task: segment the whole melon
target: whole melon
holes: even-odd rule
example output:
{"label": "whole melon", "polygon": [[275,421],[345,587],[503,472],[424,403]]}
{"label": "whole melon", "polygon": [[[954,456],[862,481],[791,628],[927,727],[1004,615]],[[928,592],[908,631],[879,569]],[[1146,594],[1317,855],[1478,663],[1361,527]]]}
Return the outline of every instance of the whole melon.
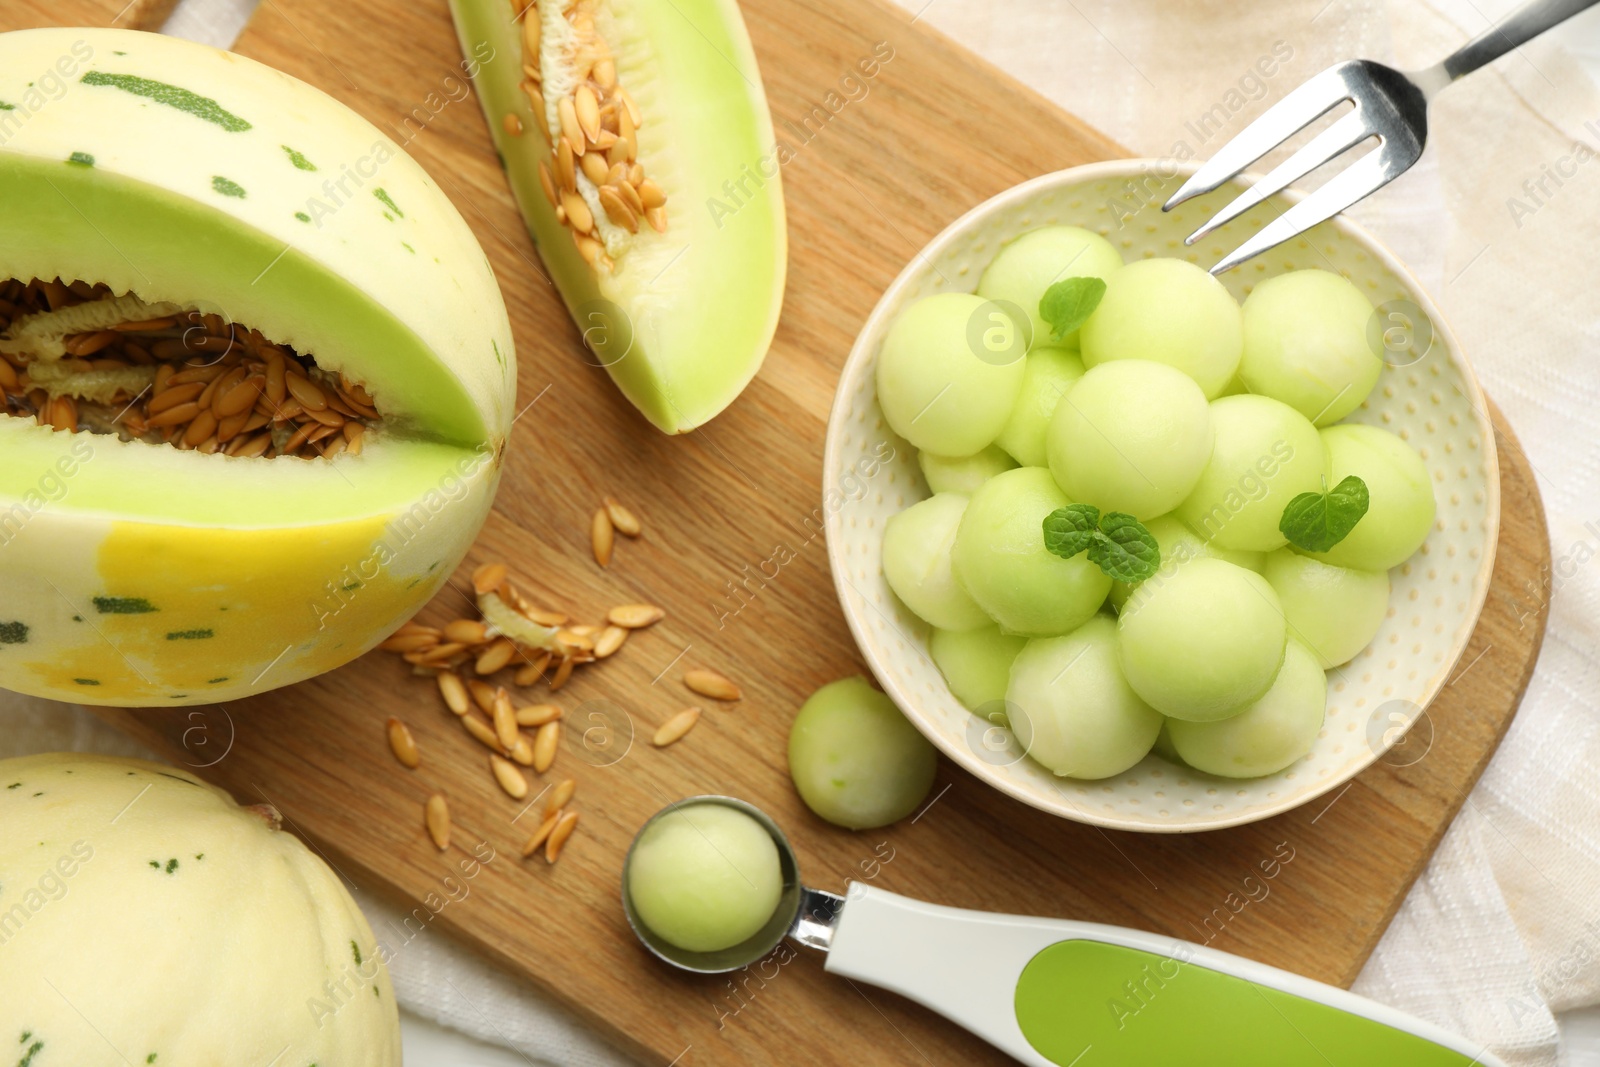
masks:
{"label": "whole melon", "polygon": [[360,911],[330,868],[280,825],[271,807],[246,807],[182,770],[141,761],[68,753],[0,760],[0,1048],[31,1067],[121,1067],[125,1064],[389,1067],[401,1064],[397,1006],[379,945]]}

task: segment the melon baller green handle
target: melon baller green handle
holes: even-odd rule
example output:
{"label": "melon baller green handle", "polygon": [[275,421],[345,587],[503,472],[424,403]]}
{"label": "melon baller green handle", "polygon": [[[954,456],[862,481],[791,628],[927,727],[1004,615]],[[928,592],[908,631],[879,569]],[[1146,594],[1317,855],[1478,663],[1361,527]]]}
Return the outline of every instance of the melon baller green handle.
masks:
{"label": "melon baller green handle", "polygon": [[952,1019],[1027,1065],[1063,1067],[1200,1067],[1387,1067],[1505,1067],[1486,1050],[1419,1019],[1329,985],[1203,946],[1119,927],[977,912],[925,903],[853,882],[827,939],[826,971],[897,992]]}

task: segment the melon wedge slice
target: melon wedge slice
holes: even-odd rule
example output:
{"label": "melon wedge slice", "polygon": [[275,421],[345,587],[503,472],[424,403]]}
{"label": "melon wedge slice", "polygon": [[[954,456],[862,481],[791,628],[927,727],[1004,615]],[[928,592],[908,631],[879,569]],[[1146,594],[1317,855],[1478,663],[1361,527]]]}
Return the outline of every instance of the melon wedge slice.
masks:
{"label": "melon wedge slice", "polygon": [[450,0],[463,52],[476,64],[475,86],[500,158],[532,237],[591,354],[648,420],[669,434],[691,431],[727,408],[759,370],[776,327],[783,297],[787,241],[779,170],[788,150],[776,142],[753,51],[734,0],[552,0],[512,4],[502,0]]}
{"label": "melon wedge slice", "polygon": [[[343,665],[393,631],[435,593],[464,554],[489,511],[514,410],[515,364],[507,314],[485,255],[460,215],[423,170],[371,124],[318,90],[251,60],[176,39],[131,31],[66,29],[0,34],[0,203],[6,211],[0,261],[0,371],[7,402],[0,433],[0,687],[59,699],[101,704],[185,704],[235,699]],[[257,368],[267,338],[324,384],[348,381],[379,417],[362,421],[361,454],[318,447],[274,458],[224,454],[216,431],[199,447],[161,443],[107,414],[123,401],[144,414],[156,404],[136,369],[104,370],[69,355],[104,324],[137,308],[204,313],[206,321],[238,324],[239,349],[182,359],[185,370],[228,359]],[[102,424],[71,433],[51,429],[62,395],[101,411]],[[289,405],[256,404],[282,445]],[[141,347],[143,353],[190,342],[186,329]],[[74,383],[74,368],[110,377],[102,390]],[[67,296],[67,311],[38,309],[44,291]]]}

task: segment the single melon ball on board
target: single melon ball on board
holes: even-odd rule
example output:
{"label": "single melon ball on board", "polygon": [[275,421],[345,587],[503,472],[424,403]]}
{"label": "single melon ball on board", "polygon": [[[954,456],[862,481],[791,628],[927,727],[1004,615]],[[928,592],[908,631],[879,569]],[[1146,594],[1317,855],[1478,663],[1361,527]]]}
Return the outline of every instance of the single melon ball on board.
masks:
{"label": "single melon ball on board", "polygon": [[970,495],[992,476],[1018,466],[1015,460],[998,446],[990,446],[977,453],[964,457],[943,457],[924,451],[918,452],[918,463],[931,492],[935,494],[953,492]]}
{"label": "single melon ball on board", "polygon": [[767,829],[747,813],[724,804],[702,801],[677,806],[652,821],[635,842],[627,867],[627,891],[638,917],[651,932],[679,948],[695,952],[714,952],[737,945],[758,933],[773,916],[782,894],[783,882],[779,852]]}
{"label": "single melon ball on board", "polygon": [[915,614],[932,625],[943,629],[962,630],[983,626],[991,620],[958,582],[952,570],[952,550],[969,498],[957,493],[942,493],[921,501],[891,517],[885,525],[883,541],[883,570],[891,590]]}
{"label": "single melon ball on board", "polygon": [[1343,424],[1322,429],[1321,436],[1329,456],[1330,470],[1328,484],[1331,488],[1351,474],[1360,477],[1368,489],[1369,509],[1345,537],[1326,552],[1309,554],[1334,565],[1372,571],[1385,571],[1406,561],[1420,548],[1433,527],[1436,511],[1431,478],[1420,456],[1401,438],[1380,428],[1357,424]]}
{"label": "single melon ball on board", "polygon": [[1211,458],[1213,439],[1211,414],[1203,393],[1190,377],[1164,364],[1138,360],[1122,360],[1097,366],[1072,385],[1055,410],[1047,436],[1050,471],[1071,500],[1093,505],[1105,512],[1125,512],[1141,520],[1165,514],[1188,496]]}
{"label": "single melon ball on board", "polygon": [[[402,1053],[397,1005],[385,964],[392,951],[379,943],[338,876],[298,838],[282,829],[278,812],[267,805],[245,807],[182,768],[73,752],[0,760],[0,1025],[11,1050],[6,1063],[57,1064],[339,1064],[354,1067],[400,1067]],[[415,825],[411,860],[420,863],[425,843],[420,816]],[[446,875],[473,860],[465,854],[437,861]]]}
{"label": "single melon ball on board", "polygon": [[1235,715],[1215,722],[1190,722],[1170,718],[1167,725],[1170,742],[1183,762],[1206,773],[1233,778],[1257,777],[1278,772],[1304,756],[1314,744],[1325,720],[1326,678],[1314,655],[1296,640],[1287,641],[1283,665],[1267,692]]}
{"label": "single melon ball on board", "polygon": [[[1169,575],[1180,565],[1190,560],[1203,557],[1220,559],[1261,574],[1266,557],[1264,553],[1223,548],[1198,536],[1186,525],[1170,514],[1149,520],[1145,525],[1150,534],[1157,540],[1160,556],[1159,570],[1151,581]],[[1114,580],[1109,597],[1110,604],[1119,612],[1138,585]]]}
{"label": "single melon ball on board", "polygon": [[929,642],[930,654],[953,694],[968,710],[990,712],[988,706],[1004,700],[1012,663],[1027,642],[1025,638],[1004,634],[997,627],[988,626],[966,631],[933,630]]}
{"label": "single melon ball on board", "polygon": [[1191,376],[1210,400],[1220,395],[1237,371],[1242,350],[1242,320],[1239,306],[1219,280],[1194,264],[1171,258],[1155,258],[1130,264],[1108,277],[1106,294],[1080,330],[1080,349],[1085,365],[1090,368],[1115,360],[1140,359],[1168,364]]}
{"label": "single melon ball on board", "polygon": [[850,829],[866,829],[888,825],[915,812],[932,787],[937,765],[936,749],[905,718],[886,695],[857,675],[822,686],[802,705],[791,727],[788,751],[790,774],[798,793],[811,810],[826,821]]}
{"label": "single melon ball on board", "polygon": [[1326,451],[1317,431],[1306,418],[1289,406],[1266,396],[1240,395],[1218,399],[1210,405],[1216,440],[1209,461],[1187,498],[1172,513],[1198,535],[1223,548],[1262,552],[1279,548],[1287,542],[1279,527],[1284,508],[1300,493],[1320,491],[1328,471]]}
{"label": "single melon ball on board", "polygon": [[1325,270],[1309,269],[1287,273],[1259,283],[1243,303],[1243,354],[1238,374],[1250,391],[1288,403],[1317,426],[1333,425],[1358,407],[1374,387],[1383,365],[1367,334],[1375,310],[1365,296],[1346,278]]}
{"label": "single melon ball on board", "polygon": [[968,456],[990,445],[1009,418],[1021,387],[1026,364],[1021,348],[994,353],[985,348],[986,316],[994,307],[975,294],[943,293],[923,298],[901,311],[882,341],[876,369],[877,397],[890,428],[917,448],[946,456]]}
{"label": "single melon ball on board", "polygon": [[1107,616],[1096,616],[1067,636],[1030,641],[1013,664],[1007,694],[1011,715],[1010,726],[1027,755],[1059,776],[1096,780],[1118,774],[1137,764],[1151,751],[1164,719],[1137,694],[1125,678],[1118,661],[1116,623]]}
{"label": "single melon ball on board", "polygon": [[1059,345],[1073,347],[1077,344],[1078,331],[1074,330],[1060,338],[1053,337],[1053,328],[1040,316],[1040,300],[1052,284],[1075,277],[1094,277],[1105,279],[1122,267],[1122,257],[1106,239],[1090,231],[1070,226],[1049,226],[1025,233],[1004,246],[983,272],[977,294],[987,300],[1007,301],[1021,308],[1028,316],[1033,346]]}
{"label": "single melon ball on board", "polygon": [[1022,388],[1011,416],[996,439],[996,445],[1025,466],[1045,466],[1048,462],[1046,439],[1048,430],[1060,400],[1070,386],[1084,375],[1085,369],[1079,356],[1075,351],[1052,347],[1036,347],[1027,357]]}
{"label": "single melon ball on board", "polygon": [[1284,611],[1291,638],[1303,643],[1316,657],[1320,668],[1326,669],[1347,663],[1373,640],[1387,615],[1391,582],[1386,571],[1364,571],[1331,565],[1285,548],[1267,555],[1263,575],[1277,594]]}
{"label": "single melon ball on board", "polygon": [[1046,516],[1071,502],[1045,468],[1023,467],[993,477],[970,500],[958,531],[954,553],[955,571],[962,586],[1004,632],[1026,636],[1055,636],[1078,628],[1096,612],[1110,590],[1110,579],[1082,553],[1064,560],[1045,547],[1043,526]]}
{"label": "single melon ball on board", "polygon": [[1267,690],[1283,661],[1287,628],[1276,594],[1262,576],[1221,560],[1202,558],[1189,561],[1169,576],[1143,581],[1118,617],[1120,663],[1128,680],[1141,697],[1166,716],[1193,721],[1214,721],[1237,713]]}

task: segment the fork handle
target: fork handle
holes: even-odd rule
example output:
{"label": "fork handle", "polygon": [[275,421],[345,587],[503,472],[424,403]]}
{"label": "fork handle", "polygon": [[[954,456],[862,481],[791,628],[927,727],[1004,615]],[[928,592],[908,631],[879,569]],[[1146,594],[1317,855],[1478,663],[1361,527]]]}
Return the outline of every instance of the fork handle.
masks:
{"label": "fork handle", "polygon": [[1444,60],[1436,69],[1441,70],[1446,82],[1462,77],[1497,59],[1539,35],[1600,2],[1600,0],[1533,0],[1475,38]]}

